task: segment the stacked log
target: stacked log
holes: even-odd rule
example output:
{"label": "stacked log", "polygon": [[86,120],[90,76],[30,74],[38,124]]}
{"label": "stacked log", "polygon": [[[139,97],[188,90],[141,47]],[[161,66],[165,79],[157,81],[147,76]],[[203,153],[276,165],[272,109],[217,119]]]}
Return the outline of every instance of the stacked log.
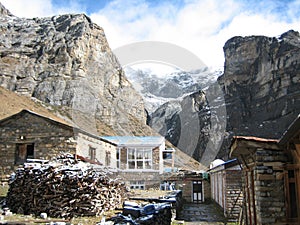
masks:
{"label": "stacked log", "polygon": [[112,179],[105,169],[96,169],[89,164],[80,162],[69,156],[65,157],[61,157],[53,161],[47,162],[37,162],[25,163],[22,167],[18,169],[10,182],[7,197],[7,204],[11,211],[16,213],[40,215],[42,213],[47,213],[50,217],[66,218],[70,218],[78,216],[97,216],[106,211],[114,209],[122,204],[127,194],[125,184],[117,180]]}

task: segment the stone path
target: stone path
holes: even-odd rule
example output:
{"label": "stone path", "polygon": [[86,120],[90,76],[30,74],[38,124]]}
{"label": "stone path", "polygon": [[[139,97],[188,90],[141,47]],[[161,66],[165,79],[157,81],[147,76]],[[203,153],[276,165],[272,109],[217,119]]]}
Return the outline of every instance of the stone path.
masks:
{"label": "stone path", "polygon": [[224,225],[226,220],[219,206],[212,202],[208,203],[194,204],[193,203],[189,204],[185,204],[182,211],[179,216],[178,220],[183,220],[185,221],[185,225],[213,225],[211,224],[218,225]]}

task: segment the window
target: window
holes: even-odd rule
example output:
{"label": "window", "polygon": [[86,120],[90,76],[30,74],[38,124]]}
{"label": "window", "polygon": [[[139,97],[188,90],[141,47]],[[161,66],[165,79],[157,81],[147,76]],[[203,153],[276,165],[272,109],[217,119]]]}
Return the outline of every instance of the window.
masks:
{"label": "window", "polygon": [[17,144],[16,147],[16,151],[15,164],[21,164],[25,162],[27,158],[28,159],[33,159],[34,157],[34,143],[28,143],[24,144]]}
{"label": "window", "polygon": [[168,159],[172,159],[172,152],[163,152],[163,158],[164,160]]}
{"label": "window", "polygon": [[120,168],[120,150],[121,152],[120,148],[117,148],[116,153],[116,160],[117,168]]}
{"label": "window", "polygon": [[96,160],[96,148],[91,147],[90,145],[89,148],[89,158],[94,161]]}
{"label": "window", "polygon": [[163,150],[163,159],[165,160],[169,160],[173,159],[175,151],[175,149],[173,148],[166,148],[168,149]]}
{"label": "window", "polygon": [[130,181],[130,188],[133,189],[137,189],[144,190],[145,188],[145,181]]}
{"label": "window", "polygon": [[152,169],[152,150],[150,149],[145,149],[129,148],[127,152],[128,165],[128,169]]}
{"label": "window", "polygon": [[165,181],[161,183],[160,186],[160,190],[166,191],[175,190],[176,190],[175,185],[175,184],[176,183],[172,182],[173,183]]}
{"label": "window", "polygon": [[111,160],[111,155],[110,151],[106,151],[105,161],[105,165],[108,166],[110,166]]}

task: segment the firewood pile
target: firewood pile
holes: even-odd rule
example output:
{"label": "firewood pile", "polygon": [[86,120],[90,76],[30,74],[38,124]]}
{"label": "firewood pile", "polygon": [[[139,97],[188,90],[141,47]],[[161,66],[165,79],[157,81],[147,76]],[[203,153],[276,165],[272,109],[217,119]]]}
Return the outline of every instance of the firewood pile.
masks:
{"label": "firewood pile", "polygon": [[68,155],[64,155],[52,161],[47,162],[37,161],[33,161],[26,163],[14,173],[10,182],[7,197],[7,204],[11,211],[16,213],[40,215],[40,213],[47,213],[49,217],[70,218],[78,216],[99,216],[102,212],[114,209],[122,204],[127,194],[125,184],[116,179],[112,179],[107,170],[93,167],[89,164],[77,160],[72,156]]}

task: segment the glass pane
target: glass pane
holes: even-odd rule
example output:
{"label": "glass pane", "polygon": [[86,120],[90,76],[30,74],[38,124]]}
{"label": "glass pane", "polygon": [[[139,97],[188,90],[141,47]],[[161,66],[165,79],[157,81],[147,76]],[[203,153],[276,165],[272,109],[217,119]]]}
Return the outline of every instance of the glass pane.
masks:
{"label": "glass pane", "polygon": [[144,154],[146,160],[147,159],[151,159],[151,150],[146,150]]}
{"label": "glass pane", "polygon": [[163,155],[163,159],[172,159],[172,153],[166,152],[164,152]]}
{"label": "glass pane", "polygon": [[151,161],[145,161],[145,169],[151,169],[152,168],[151,163]]}
{"label": "glass pane", "polygon": [[196,192],[202,192],[202,187],[201,183],[199,184],[195,184],[194,182],[193,187],[193,191]]}
{"label": "glass pane", "polygon": [[116,154],[116,158],[117,160],[120,159],[120,149],[117,149]]}
{"label": "glass pane", "polygon": [[128,149],[128,159],[135,159],[135,150],[133,149]]}
{"label": "glass pane", "polygon": [[137,169],[143,169],[143,161],[137,161]]}
{"label": "glass pane", "polygon": [[143,152],[138,150],[137,151],[137,159],[143,159]]}
{"label": "glass pane", "polygon": [[129,169],[135,169],[135,162],[133,161],[129,161],[128,163]]}

